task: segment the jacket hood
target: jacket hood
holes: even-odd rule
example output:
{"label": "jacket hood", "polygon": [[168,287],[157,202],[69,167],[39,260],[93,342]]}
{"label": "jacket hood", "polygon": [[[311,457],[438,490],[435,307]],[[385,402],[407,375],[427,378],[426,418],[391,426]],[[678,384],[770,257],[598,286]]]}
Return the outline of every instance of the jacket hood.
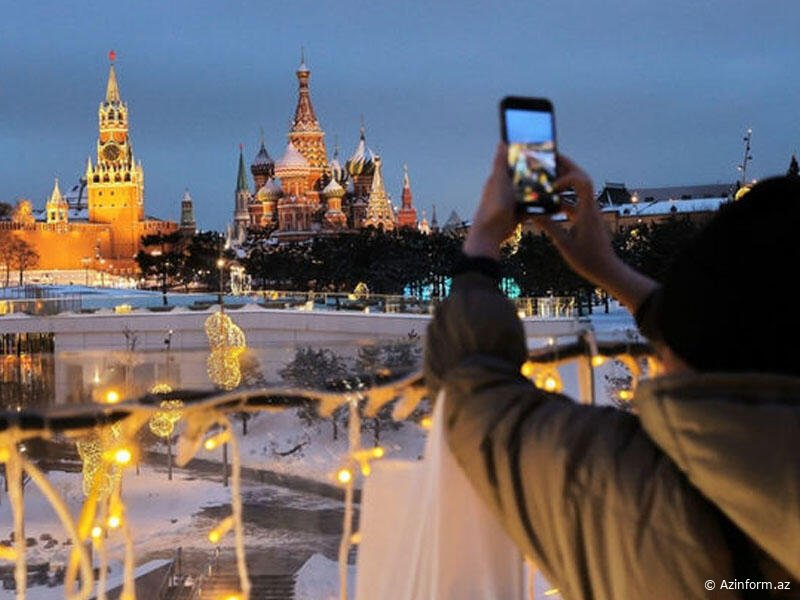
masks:
{"label": "jacket hood", "polygon": [[796,578],[800,578],[800,378],[755,374],[701,374],[662,377],[642,382],[637,391],[635,403],[644,429],[655,442],[683,471],[694,486],[712,502],[754,542]]}

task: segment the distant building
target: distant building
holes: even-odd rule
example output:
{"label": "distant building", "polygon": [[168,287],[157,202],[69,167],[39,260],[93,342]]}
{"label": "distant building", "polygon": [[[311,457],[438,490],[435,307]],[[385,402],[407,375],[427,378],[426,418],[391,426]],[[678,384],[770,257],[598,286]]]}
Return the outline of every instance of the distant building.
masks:
{"label": "distant building", "polygon": [[193,201],[188,189],[187,188],[181,201],[181,210],[180,231],[187,237],[192,237],[197,231],[197,229],[193,205]]}
{"label": "distant building", "polygon": [[328,160],[324,132],[316,115],[311,99],[309,83],[311,73],[302,58],[296,74],[298,82],[298,99],[288,136],[288,142],[282,156],[274,162],[270,156],[262,135],[260,147],[250,167],[254,185],[252,192],[247,182],[241,153],[234,197],[234,235],[241,240],[247,227],[266,229],[277,243],[304,241],[319,235],[326,235],[373,226],[389,231],[399,227],[417,227],[416,212],[414,208],[407,169],[403,179],[403,206],[396,215],[383,178],[381,159],[367,147],[364,126],[360,129],[359,140],[353,153],[343,166],[336,147],[332,160]]}
{"label": "distant building", "polygon": [[98,110],[99,128],[95,162],[88,158],[84,177],[88,194],[86,206],[79,197],[73,205],[62,195],[57,179],[43,211],[33,209],[30,200],[19,200],[9,220],[0,221],[0,229],[28,242],[40,256],[36,269],[51,270],[102,269],[120,275],[135,275],[138,271],[134,257],[141,248],[141,236],[177,231],[177,223],[145,217],[144,200],[144,173],[141,163],[135,160],[129,133],[128,109],[120,94],[112,54],[105,96]]}
{"label": "distant building", "polygon": [[408,171],[408,166],[404,164],[403,188],[401,198],[402,206],[398,212],[397,221],[398,228],[415,228],[418,226],[417,219],[417,212],[413,205],[413,198]]}

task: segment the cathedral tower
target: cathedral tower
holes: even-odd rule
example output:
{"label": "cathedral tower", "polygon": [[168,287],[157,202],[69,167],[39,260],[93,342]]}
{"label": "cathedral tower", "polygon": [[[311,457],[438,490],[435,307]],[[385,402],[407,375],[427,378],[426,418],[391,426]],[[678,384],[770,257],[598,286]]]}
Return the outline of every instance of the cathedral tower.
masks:
{"label": "cathedral tower", "polygon": [[367,208],[366,218],[362,225],[366,227],[371,226],[389,231],[394,229],[394,212],[384,186],[381,165],[381,160],[379,156],[375,156],[374,162],[375,166]]}
{"label": "cathedral tower", "polygon": [[[288,135],[288,140],[307,160],[309,167],[308,184],[310,189],[318,192],[321,188],[323,178],[328,167],[327,154],[324,139],[324,133],[317,118],[311,101],[309,83],[310,73],[302,54],[301,63],[296,72],[298,83],[298,99],[291,129]],[[313,200],[318,201],[319,197],[315,194]]]}
{"label": "cathedral tower", "polygon": [[403,188],[401,197],[402,205],[399,211],[397,221],[398,227],[417,228],[417,215],[416,210],[413,206],[413,200],[408,172],[408,166],[404,164]]}
{"label": "cathedral tower", "polygon": [[114,66],[116,55],[113,51],[109,53],[110,65],[105,98],[98,108],[99,129],[96,163],[88,162],[86,174],[88,197],[89,222],[110,224],[112,229],[111,258],[130,261],[139,249],[139,230],[138,223],[144,219],[143,170],[141,164],[135,161],[129,135],[128,107],[121,99]]}

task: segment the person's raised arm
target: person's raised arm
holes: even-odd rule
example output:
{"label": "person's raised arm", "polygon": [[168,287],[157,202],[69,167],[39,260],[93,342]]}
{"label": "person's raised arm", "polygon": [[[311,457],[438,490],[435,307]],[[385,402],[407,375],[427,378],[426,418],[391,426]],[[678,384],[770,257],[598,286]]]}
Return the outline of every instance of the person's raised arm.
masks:
{"label": "person's raised arm", "polygon": [[[634,313],[648,295],[657,287],[657,283],[623,262],[613,251],[610,235],[594,198],[592,182],[586,173],[567,157],[560,155],[558,159],[560,176],[555,183],[556,190],[575,189],[577,200],[575,207],[564,205],[568,224],[545,217],[536,218],[538,225],[548,234],[563,257],[575,272],[609,292]],[[506,146],[500,143],[495,156],[492,171],[485,185],[481,199],[463,248],[465,255],[499,259],[501,243],[509,237],[517,223],[514,193],[506,165]]]}
{"label": "person's raised arm", "polygon": [[575,206],[565,205],[568,225],[548,218],[537,219],[538,224],[547,233],[562,256],[575,272],[604,289],[627,307],[633,314],[658,285],[655,281],[626,264],[614,253],[610,235],[594,196],[591,179],[579,166],[561,154],[558,159],[560,177],[553,183],[556,190],[574,189],[577,199]]}

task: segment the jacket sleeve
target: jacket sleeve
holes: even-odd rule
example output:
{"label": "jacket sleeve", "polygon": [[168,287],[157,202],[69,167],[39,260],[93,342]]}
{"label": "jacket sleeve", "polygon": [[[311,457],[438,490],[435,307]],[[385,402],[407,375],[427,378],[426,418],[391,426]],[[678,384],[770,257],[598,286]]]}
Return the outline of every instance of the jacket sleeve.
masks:
{"label": "jacket sleeve", "polygon": [[[471,272],[456,278],[450,297],[439,306],[426,335],[425,376],[433,392],[445,391],[446,432],[452,452],[478,492],[494,511],[513,540],[569,598],[638,597],[662,584],[662,597],[691,598],[704,596],[703,582],[715,576],[718,568],[728,573],[725,544],[714,525],[714,510],[687,483],[684,477],[643,432],[636,417],[616,409],[580,406],[564,396],[539,391],[519,373],[527,351],[523,329],[512,304],[502,296],[489,278]],[[635,566],[643,560],[651,561],[646,571]]]}

